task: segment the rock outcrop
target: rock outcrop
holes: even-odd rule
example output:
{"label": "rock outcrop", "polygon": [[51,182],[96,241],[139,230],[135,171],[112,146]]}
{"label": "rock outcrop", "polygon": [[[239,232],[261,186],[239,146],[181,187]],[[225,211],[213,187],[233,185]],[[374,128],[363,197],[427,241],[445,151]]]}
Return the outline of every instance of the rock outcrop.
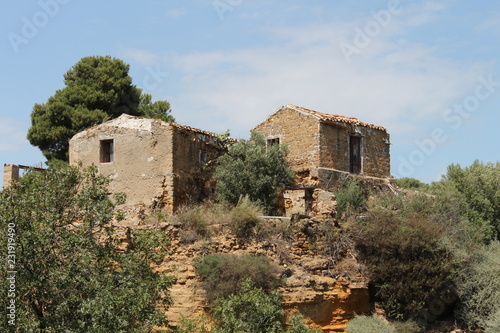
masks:
{"label": "rock outcrop", "polygon": [[[296,236],[293,242],[275,242],[271,240],[242,242],[228,234],[220,233],[209,240],[200,240],[190,244],[181,244],[179,226],[161,223],[160,227],[171,235],[172,243],[169,261],[155,268],[159,271],[174,275],[176,280],[170,291],[173,303],[166,312],[170,325],[176,326],[183,317],[194,319],[208,316],[209,308],[201,282],[195,271],[194,260],[208,254],[221,253],[267,255],[279,267],[284,281],[280,289],[282,293],[285,312],[289,315],[299,312],[304,316],[306,323],[312,327],[320,328],[325,332],[343,332],[347,322],[356,314],[368,313],[370,309],[367,285],[359,266],[353,256],[345,256],[342,262],[332,263],[332,259],[316,253],[313,248],[319,244],[317,239],[314,243],[302,234]],[[306,225],[315,223],[308,220]]]}

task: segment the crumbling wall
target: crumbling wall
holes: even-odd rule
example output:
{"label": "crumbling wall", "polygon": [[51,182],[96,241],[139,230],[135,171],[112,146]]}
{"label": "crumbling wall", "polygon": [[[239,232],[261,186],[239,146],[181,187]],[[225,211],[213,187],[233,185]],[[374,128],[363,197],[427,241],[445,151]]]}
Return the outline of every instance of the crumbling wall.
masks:
{"label": "crumbling wall", "polygon": [[361,142],[364,146],[363,159],[363,174],[368,176],[375,177],[386,178],[391,177],[390,168],[390,138],[388,133],[377,129],[368,128],[362,127],[361,132],[363,137]]}
{"label": "crumbling wall", "polygon": [[17,181],[19,178],[19,165],[13,164],[4,164],[3,177],[3,187],[5,188],[10,186],[13,181]]}
{"label": "crumbling wall", "polygon": [[319,120],[308,115],[287,108],[283,108],[268,118],[262,123],[253,129],[263,134],[267,139],[278,138],[281,144],[287,144],[289,148],[288,160],[292,169],[297,172],[303,171],[315,166],[318,166],[320,162],[319,149]]}
{"label": "crumbling wall", "polygon": [[316,166],[346,171],[349,171],[349,127],[351,126],[345,124],[336,126],[330,124],[322,123],[320,127],[320,163]]}
{"label": "crumbling wall", "polygon": [[215,190],[215,184],[213,177],[217,158],[226,152],[216,141],[214,136],[207,132],[196,132],[179,125],[173,125],[173,168],[174,172],[173,185],[175,189],[173,199],[174,207],[178,208],[186,204],[199,202],[209,197]]}
{"label": "crumbling wall", "polygon": [[320,167],[350,172],[350,136],[355,133],[361,137],[361,147],[362,165],[361,174],[373,177],[390,177],[390,168],[389,133],[378,129],[361,126],[356,126],[348,124],[343,124],[335,125],[323,123],[320,128],[321,133],[320,140],[321,161],[318,166]]}
{"label": "crumbling wall", "polygon": [[[70,140],[70,163],[77,166],[80,162],[85,167],[95,164],[101,174],[111,177],[110,189],[111,193],[124,192],[127,196],[127,205],[142,205],[151,206],[159,197],[166,203],[173,202],[169,197],[173,196],[173,163],[172,129],[169,124],[158,120],[145,119],[128,116],[121,117],[79,133]],[[113,162],[101,162],[101,144],[102,140],[113,140],[114,149]],[[171,211],[173,207],[165,207]]]}

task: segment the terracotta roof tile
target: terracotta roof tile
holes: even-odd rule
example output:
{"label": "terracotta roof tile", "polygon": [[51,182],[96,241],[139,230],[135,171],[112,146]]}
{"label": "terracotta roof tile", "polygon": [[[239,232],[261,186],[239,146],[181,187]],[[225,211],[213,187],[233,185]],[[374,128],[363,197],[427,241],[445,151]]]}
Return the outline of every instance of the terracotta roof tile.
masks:
{"label": "terracotta roof tile", "polygon": [[287,108],[311,115],[326,123],[344,123],[351,124],[357,126],[361,126],[379,130],[386,132],[388,131],[384,127],[371,124],[363,122],[354,117],[350,117],[338,115],[323,113],[298,106],[289,104],[281,108]]}

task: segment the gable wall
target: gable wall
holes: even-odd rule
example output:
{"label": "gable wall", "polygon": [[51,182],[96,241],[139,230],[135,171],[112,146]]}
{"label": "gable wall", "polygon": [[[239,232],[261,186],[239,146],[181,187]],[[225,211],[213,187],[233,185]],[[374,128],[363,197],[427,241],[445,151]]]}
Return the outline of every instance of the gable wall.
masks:
{"label": "gable wall", "polygon": [[[173,154],[172,139],[172,129],[168,125],[158,121],[152,121],[150,129],[131,128],[102,125],[86,131],[84,135],[77,135],[70,142],[70,163],[77,166],[80,161],[84,166],[96,165],[101,173],[111,178],[110,189],[112,193],[124,192],[127,196],[127,204],[141,204],[150,205],[159,198],[166,201],[165,192],[172,183],[169,179],[173,172],[172,158]],[[114,139],[114,162],[100,163],[100,140]]]}
{"label": "gable wall", "polygon": [[267,139],[279,137],[282,144],[287,144],[289,148],[288,160],[293,171],[303,171],[318,166],[320,162],[319,149],[319,120],[309,115],[308,115],[286,108],[279,111],[253,129],[263,134]]}

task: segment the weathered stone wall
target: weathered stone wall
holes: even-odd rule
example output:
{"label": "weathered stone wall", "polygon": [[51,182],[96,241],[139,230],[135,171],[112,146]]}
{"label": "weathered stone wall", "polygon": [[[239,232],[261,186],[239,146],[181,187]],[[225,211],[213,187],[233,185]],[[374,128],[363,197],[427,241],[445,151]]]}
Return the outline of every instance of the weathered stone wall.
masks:
{"label": "weathered stone wall", "polygon": [[4,164],[3,177],[3,187],[6,188],[10,186],[13,181],[17,181],[19,178],[19,166],[15,164]]}
{"label": "weathered stone wall", "polygon": [[[127,117],[121,117],[79,133],[71,139],[69,155],[71,165],[77,165],[81,162],[84,167],[94,164],[98,167],[99,172],[111,178],[110,189],[112,193],[124,192],[127,196],[127,203],[132,205],[141,204],[149,206],[159,197],[166,202],[173,200],[167,198],[173,195],[173,183],[171,179],[173,174],[173,153],[172,138],[173,132],[169,124],[156,120]],[[113,139],[114,151],[113,162],[101,163],[100,154],[101,140],[110,140]]]}
{"label": "weathered stone wall", "polygon": [[362,140],[363,158],[362,162],[363,174],[368,176],[384,178],[391,177],[390,168],[390,138],[388,133],[377,129],[361,127]]}
{"label": "weathered stone wall", "polygon": [[174,180],[175,193],[173,200],[176,208],[189,203],[198,202],[210,196],[215,189],[215,184],[212,179],[215,168],[215,161],[224,151],[220,146],[216,144],[212,135],[190,131],[182,127],[173,125],[173,158]]}
{"label": "weathered stone wall", "polygon": [[269,117],[253,130],[263,133],[267,139],[279,138],[279,142],[289,146],[289,152],[288,159],[292,168],[296,172],[297,184],[309,186],[319,186],[325,189],[330,188],[332,178],[324,179],[320,177],[320,169],[337,170],[345,172],[350,172],[350,136],[355,133],[361,138],[361,175],[365,176],[385,178],[390,177],[390,169],[389,134],[381,127],[362,123],[356,120],[352,123],[346,122],[336,122],[321,120],[328,114],[320,114],[310,110],[304,111],[298,110],[294,107],[285,106]]}
{"label": "weathered stone wall", "polygon": [[345,171],[349,171],[349,139],[350,125],[342,125],[336,126],[329,124],[322,123],[320,127],[320,163],[317,167],[322,167],[341,170]]}
{"label": "weathered stone wall", "polygon": [[320,140],[320,154],[321,158],[320,167],[333,169],[350,172],[350,135],[356,132],[361,136],[361,174],[373,177],[390,177],[390,165],[389,136],[387,132],[367,127],[344,124],[336,126],[329,124],[323,123],[320,128],[321,133]]}
{"label": "weathered stone wall", "polygon": [[[101,173],[112,178],[110,189],[111,193],[124,192],[127,196],[127,205],[143,205],[162,208],[171,213],[182,205],[191,202],[196,202],[209,196],[214,188],[212,178],[215,159],[223,153],[223,149],[214,142],[213,134],[185,126],[154,120],[123,115],[120,117],[75,135],[70,142],[70,163],[76,165],[80,162],[85,166],[96,165]],[[102,140],[113,140],[114,152],[112,162],[101,162],[101,144]]]}
{"label": "weathered stone wall", "polygon": [[279,138],[281,144],[287,144],[289,148],[288,160],[291,166],[294,171],[302,171],[318,165],[320,161],[319,150],[319,120],[312,117],[287,108],[283,108],[272,115],[265,121],[253,129],[263,134],[268,139]]}

